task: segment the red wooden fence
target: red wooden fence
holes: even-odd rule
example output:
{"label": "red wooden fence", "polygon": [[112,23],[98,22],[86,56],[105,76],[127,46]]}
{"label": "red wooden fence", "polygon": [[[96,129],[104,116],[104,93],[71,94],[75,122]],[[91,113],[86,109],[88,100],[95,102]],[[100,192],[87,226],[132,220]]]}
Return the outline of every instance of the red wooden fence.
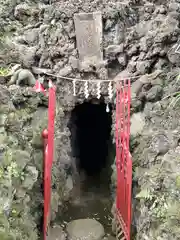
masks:
{"label": "red wooden fence", "polygon": [[130,85],[130,80],[126,80],[122,81],[119,81],[117,85],[116,96],[116,155],[117,177],[117,185],[116,202],[117,224],[117,240],[130,240],[131,228],[131,199],[132,177],[132,161],[131,156],[129,150],[130,123],[130,102],[131,98]]}
{"label": "red wooden fence", "polygon": [[[129,149],[130,123],[130,102],[131,98],[130,85],[130,80],[126,80],[117,82],[116,99],[116,155],[117,177],[116,209],[117,225],[117,240],[130,240],[131,231],[131,199],[132,177],[132,161]],[[43,230],[44,240],[46,240],[48,220],[50,208],[51,194],[51,172],[53,159],[54,145],[54,133],[55,111],[55,105],[56,99],[55,92],[55,88],[50,81],[49,95],[48,116],[48,131],[46,128],[43,132],[44,144],[44,226]],[[42,91],[38,86],[37,91]]]}
{"label": "red wooden fence", "polygon": [[44,215],[43,234],[44,238],[42,239],[46,240],[46,238],[48,234],[48,228],[47,230],[50,212],[51,194],[51,173],[53,160],[54,154],[54,135],[55,115],[56,103],[55,86],[51,83],[53,82],[49,81],[49,93],[48,114],[48,131],[46,128],[43,132],[44,144]]}

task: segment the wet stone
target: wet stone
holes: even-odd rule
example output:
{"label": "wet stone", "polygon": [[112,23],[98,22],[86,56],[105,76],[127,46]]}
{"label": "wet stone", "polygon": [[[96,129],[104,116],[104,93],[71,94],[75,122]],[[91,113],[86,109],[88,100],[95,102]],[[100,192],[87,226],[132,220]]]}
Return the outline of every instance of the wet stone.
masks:
{"label": "wet stone", "polygon": [[47,240],[65,240],[66,238],[66,234],[65,234],[60,226],[56,226],[52,227],[49,231],[49,234],[47,238]]}
{"label": "wet stone", "polygon": [[102,239],[105,240],[116,240],[116,237],[109,235],[110,236],[106,236]]}
{"label": "wet stone", "polygon": [[105,235],[104,228],[99,222],[93,219],[77,219],[79,220],[75,220],[69,223],[67,226],[68,239],[73,240],[101,240],[104,236]]}

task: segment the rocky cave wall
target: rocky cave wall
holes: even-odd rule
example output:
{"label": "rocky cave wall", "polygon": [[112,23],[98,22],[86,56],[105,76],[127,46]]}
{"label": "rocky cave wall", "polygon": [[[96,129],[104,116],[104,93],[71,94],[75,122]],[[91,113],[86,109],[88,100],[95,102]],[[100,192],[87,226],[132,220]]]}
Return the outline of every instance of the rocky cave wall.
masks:
{"label": "rocky cave wall", "polygon": [[[14,63],[21,63],[23,67],[31,70],[35,75],[44,72],[43,68],[54,74],[80,78],[99,78],[103,79],[112,78],[119,74],[119,76],[137,76],[132,79],[131,134],[131,151],[133,159],[134,180],[133,178],[134,192],[133,209],[135,213],[133,223],[136,227],[137,231],[136,239],[180,239],[180,232],[178,226],[180,217],[179,210],[179,135],[180,129],[178,124],[179,114],[178,102],[174,108],[168,108],[174,94],[179,88],[179,84],[176,80],[179,73],[180,57],[172,48],[179,38],[180,31],[179,24],[180,3],[176,0],[156,1],[130,1],[127,7],[115,1],[78,1],[26,1],[22,2],[18,1],[9,2],[5,0],[0,8],[1,48],[0,60],[2,68]],[[77,85],[77,99],[72,96],[72,82],[58,78],[52,78],[57,87],[56,126],[56,150],[55,155],[56,163],[53,170],[53,182],[53,207],[55,212],[63,199],[68,199],[72,181],[67,173],[72,161],[68,150],[70,146],[70,134],[67,124],[71,111],[77,102],[82,102],[84,97],[83,92],[83,86]],[[73,21],[73,14],[82,11],[88,12],[102,10],[103,20],[103,43],[104,61],[95,68],[91,66],[79,71],[78,58]],[[37,160],[43,152],[35,148],[27,138],[26,142],[30,142],[27,146],[22,147],[19,139],[13,140],[13,144],[18,144],[19,151],[25,151],[26,159],[32,151],[30,158],[36,156],[33,151],[37,151]],[[22,88],[13,90],[3,87],[3,91],[7,92],[8,99],[12,99],[17,91],[27,91]],[[38,167],[35,168],[37,161],[31,159],[30,169],[27,162],[25,174],[32,170],[38,175]],[[31,99],[36,102],[40,97],[30,97],[29,93],[21,95],[25,101]],[[102,92],[107,102],[107,85],[103,86]],[[94,86],[91,85],[91,94],[95,96]],[[42,196],[40,196],[35,205],[41,204]],[[33,191],[25,190],[27,197]],[[25,131],[23,135],[19,134],[15,137],[26,136]],[[12,131],[7,136],[11,138],[13,136]],[[115,170],[112,179],[115,184]],[[38,73],[34,67],[39,67]],[[31,188],[36,188],[36,182]],[[163,98],[169,94],[170,98]],[[15,103],[16,110],[19,103]],[[13,148],[10,142],[10,151]],[[2,131],[9,132],[7,128]],[[38,109],[33,109],[32,114]],[[31,216],[36,217],[37,213]],[[20,104],[22,110],[24,106]]]}
{"label": "rocky cave wall", "polygon": [[[19,88],[18,86],[14,85],[8,88],[4,85],[0,85],[1,89],[0,94],[0,154],[1,159],[0,172],[1,195],[0,208],[0,223],[1,221],[0,235],[1,239],[39,239],[42,225],[43,203],[43,148],[42,133],[43,129],[47,128],[47,116],[48,98],[41,93],[37,93],[30,87]],[[58,161],[53,162],[52,177],[52,196],[51,219],[54,220],[59,206],[61,207],[63,202],[70,198],[71,182],[68,178],[67,172],[68,168],[62,164]],[[64,135],[60,134],[61,139],[56,139],[58,143],[65,144]],[[57,105],[57,116],[60,117],[61,108]],[[55,150],[55,157],[60,153]],[[57,130],[61,129],[60,123]]]}
{"label": "rocky cave wall", "polygon": [[47,107],[47,99],[43,99],[43,97],[26,88],[21,89],[15,86],[8,89],[6,86],[0,85],[1,90],[0,93],[0,155],[1,162],[0,167],[0,185],[1,190],[0,195],[0,223],[1,221],[0,236],[1,239],[37,239],[38,235],[38,231],[36,223],[39,222],[42,215],[42,188],[41,184],[42,176],[42,147],[41,134],[42,128],[46,126],[47,118],[45,114],[43,120],[41,119],[42,114]]}

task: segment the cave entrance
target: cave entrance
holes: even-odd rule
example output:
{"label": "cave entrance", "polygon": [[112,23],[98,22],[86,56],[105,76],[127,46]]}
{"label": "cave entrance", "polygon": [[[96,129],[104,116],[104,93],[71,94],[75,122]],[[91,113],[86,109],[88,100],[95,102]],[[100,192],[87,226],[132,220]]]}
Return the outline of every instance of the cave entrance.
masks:
{"label": "cave entrance", "polygon": [[75,163],[77,172],[79,177],[79,184],[75,180],[75,189],[80,188],[80,197],[79,203],[74,206],[68,206],[68,211],[64,216],[64,219],[68,220],[68,212],[72,219],[85,218],[95,218],[101,222],[109,233],[111,232],[111,211],[113,196],[112,198],[111,185],[112,165],[114,161],[114,156],[115,152],[113,147],[111,135],[112,121],[112,106],[109,104],[109,112],[107,112],[107,106],[103,99],[91,99],[90,101],[86,101],[81,104],[76,105],[72,111],[69,123],[69,127],[71,132],[71,141],[72,161]]}
{"label": "cave entrance", "polygon": [[87,101],[81,104],[75,106],[72,112],[71,119],[73,125],[73,129],[71,129],[72,151],[73,156],[75,159],[78,172],[82,172],[89,178],[93,177],[93,179],[98,178],[102,173],[108,166],[109,161],[108,160],[111,147],[111,124],[112,126],[111,105],[108,113],[106,110],[107,107],[103,100],[92,99],[91,101]]}

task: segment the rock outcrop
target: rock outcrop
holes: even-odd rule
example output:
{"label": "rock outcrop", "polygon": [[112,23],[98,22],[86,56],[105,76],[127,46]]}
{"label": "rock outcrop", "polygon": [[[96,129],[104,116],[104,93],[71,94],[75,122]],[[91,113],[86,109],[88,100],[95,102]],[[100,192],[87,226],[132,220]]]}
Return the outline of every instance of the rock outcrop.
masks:
{"label": "rock outcrop", "polygon": [[[8,88],[0,84],[0,169],[0,218],[1,226],[0,233],[1,239],[29,239],[36,240],[39,236],[38,227],[40,227],[41,219],[43,212],[43,204],[42,206],[43,192],[42,186],[43,178],[43,143],[41,138],[42,130],[47,127],[47,97],[40,93],[35,93],[32,88],[20,88],[15,85]],[[64,185],[63,177],[65,177],[62,172],[57,171],[58,167],[55,163],[52,169],[56,177],[52,179],[54,190],[52,193],[52,216],[57,209],[56,206],[56,201],[61,202],[60,195],[55,194],[58,190],[63,194],[66,189]]]}
{"label": "rock outcrop", "polygon": [[[179,84],[177,80],[180,64],[180,56],[173,47],[179,42],[180,29],[179,25],[180,17],[180,4],[178,0],[150,1],[132,0],[121,3],[117,1],[98,0],[90,1],[71,0],[57,1],[27,1],[23,4],[18,1],[11,1],[5,0],[0,8],[0,64],[5,67],[11,63],[20,63],[25,69],[49,69],[47,73],[79,78],[98,78],[103,79],[114,78],[118,73],[118,78],[130,76],[132,82],[131,127],[131,151],[133,158],[133,165],[134,175],[133,184],[136,183],[137,187],[133,192],[134,196],[133,205],[134,214],[133,223],[137,229],[136,239],[162,240],[171,239],[178,240],[180,236],[178,223],[180,218],[179,211],[179,161],[178,163],[180,129],[179,124],[179,102],[173,108],[171,104],[175,92],[179,91]],[[42,144],[39,130],[34,132],[31,124],[38,122],[28,119],[34,114],[44,101],[39,96],[33,96],[24,89],[8,88],[2,86],[0,90],[0,114],[2,150],[0,157],[4,158],[4,152],[18,150],[22,159],[28,160],[20,172],[21,174],[26,168],[23,179],[25,194],[31,197],[32,192],[39,189],[36,171],[40,172],[42,161]],[[70,146],[70,132],[67,126],[71,111],[77,102],[84,102],[83,86],[77,83],[77,98],[72,97],[73,87],[72,82],[52,77],[57,86],[56,143],[55,165],[53,171],[53,200],[52,213],[56,212],[58,207],[62,208],[62,201],[69,199],[72,186],[66,182],[72,182],[70,170],[72,160],[69,152]],[[76,47],[73,14],[79,12],[90,12],[98,10],[102,12],[103,20],[103,41],[104,61],[97,66],[88,66],[84,69],[79,70],[78,53]],[[107,89],[107,84],[103,84],[102,89],[102,94],[108,102]],[[32,228],[28,230],[34,234],[32,239],[37,239],[36,226],[31,224]],[[11,175],[16,176],[14,161],[10,160]],[[42,200],[40,192],[32,206],[38,206]],[[96,86],[92,84],[89,89],[94,97],[96,93]],[[32,214],[28,212],[29,222],[32,216],[37,217],[36,209],[30,207],[35,210]],[[116,175],[115,170],[111,178],[115,184]],[[34,183],[28,181],[28,176],[33,176]],[[7,203],[16,201],[9,197]],[[18,230],[20,225],[13,225]],[[30,121],[31,128],[27,127]],[[6,168],[2,167],[3,174]],[[23,134],[18,133],[23,129]],[[24,113],[27,108],[28,114]],[[38,121],[42,127],[44,125]]]}

